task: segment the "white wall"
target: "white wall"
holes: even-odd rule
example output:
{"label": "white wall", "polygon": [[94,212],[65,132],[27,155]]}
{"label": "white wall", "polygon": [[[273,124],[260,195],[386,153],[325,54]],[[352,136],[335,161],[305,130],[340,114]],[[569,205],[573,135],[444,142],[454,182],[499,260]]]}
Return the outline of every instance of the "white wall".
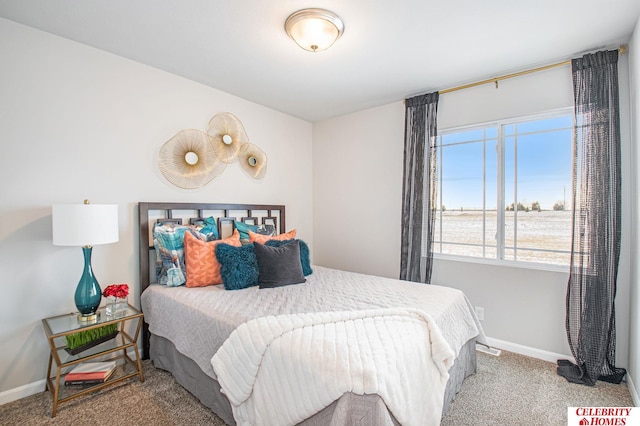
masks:
{"label": "white wall", "polygon": [[401,193],[403,158],[403,133],[404,107],[402,103],[395,103],[314,124],[313,134],[314,188],[314,263],[339,269],[397,278],[400,259],[400,243],[399,239],[402,197]]}
{"label": "white wall", "polygon": [[[94,271],[102,287],[112,283],[129,283],[133,294],[130,300],[138,304],[139,295],[136,226],[136,203],[140,201],[184,201],[283,204],[287,206],[287,228],[298,228],[298,235],[313,245],[311,186],[312,124],[171,74],[39,31],[0,18],[0,162],[0,268],[2,272],[0,306],[0,393],[44,380],[46,374],[48,350],[41,323],[41,318],[74,311],[73,294],[81,274],[82,256],[80,248],[53,246],[51,240],[51,204],[81,202],[85,197],[96,203],[119,204],[120,241],[114,244],[94,247],[93,253]],[[160,146],[180,130],[187,128],[205,130],[210,117],[221,112],[232,112],[242,121],[251,141],[268,154],[268,173],[262,181],[255,181],[243,173],[238,164],[231,164],[220,177],[198,190],[181,190],[166,182],[157,169],[156,154]]]}
{"label": "white wall", "polygon": [[[632,181],[634,198],[633,199],[633,215],[631,233],[631,260],[632,270],[630,296],[629,360],[628,367],[628,380],[636,406],[640,405],[639,390],[640,382],[640,266],[640,234],[637,230],[640,225],[640,197],[638,197],[638,191],[640,187],[640,174],[636,165],[633,169],[633,176]],[[629,45],[630,79],[631,128],[632,140],[632,156],[634,165],[640,164],[640,19],[639,19]]]}
{"label": "white wall", "polygon": [[[314,124],[314,208],[315,262],[321,265],[398,278],[400,244],[404,110],[403,101]],[[512,344],[508,349],[518,349],[518,344],[534,355],[552,358],[559,354],[570,355],[564,328],[565,314],[565,295],[568,272],[547,271],[436,259],[431,282],[463,289],[473,304],[485,308],[484,328],[489,337]],[[438,110],[439,129],[573,106],[570,66],[558,68],[500,82],[497,91],[492,84],[441,95]],[[628,107],[622,106],[624,199],[622,257],[620,264],[618,300],[618,364],[627,365],[629,320],[630,220],[631,189],[628,177],[631,169]],[[628,105],[627,58],[620,59],[621,103]]]}

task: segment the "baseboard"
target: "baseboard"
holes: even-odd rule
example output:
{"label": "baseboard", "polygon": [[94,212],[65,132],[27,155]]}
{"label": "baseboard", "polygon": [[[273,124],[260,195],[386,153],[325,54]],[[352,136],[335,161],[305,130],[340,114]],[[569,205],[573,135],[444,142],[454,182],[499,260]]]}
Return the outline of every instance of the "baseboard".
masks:
{"label": "baseboard", "polygon": [[626,378],[627,386],[629,390],[635,407],[639,407],[640,405],[640,399],[638,394],[638,390],[635,385],[628,372],[627,373]]}
{"label": "baseboard", "polygon": [[572,360],[574,356],[556,353],[535,348],[497,339],[487,337],[487,343],[492,347],[539,359],[554,363],[556,363],[558,359],[567,359]]}
{"label": "baseboard", "polygon": [[45,390],[46,386],[46,380],[42,380],[35,382],[14,388],[0,393],[0,405],[15,401],[19,399],[33,395],[41,392]]}

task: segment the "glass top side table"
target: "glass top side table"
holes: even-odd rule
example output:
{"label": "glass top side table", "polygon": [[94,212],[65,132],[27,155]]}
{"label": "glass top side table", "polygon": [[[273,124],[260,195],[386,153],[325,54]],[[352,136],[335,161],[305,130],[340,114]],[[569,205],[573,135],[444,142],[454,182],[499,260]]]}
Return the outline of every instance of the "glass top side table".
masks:
{"label": "glass top side table", "polygon": [[[43,327],[49,343],[50,353],[47,374],[47,389],[51,392],[53,401],[52,418],[57,415],[58,404],[138,375],[140,382],[144,381],[142,366],[137,343],[143,320],[143,314],[133,306],[127,304],[127,307],[114,315],[107,315],[105,307],[98,309],[96,322],[89,324],[80,322],[76,312],[43,319]],[[82,361],[117,361],[117,369],[105,382],[94,384],[67,386],[64,380],[65,375],[74,367]],[[95,341],[94,345],[78,352],[68,349],[66,337],[78,333],[116,324],[118,333],[104,341]]]}

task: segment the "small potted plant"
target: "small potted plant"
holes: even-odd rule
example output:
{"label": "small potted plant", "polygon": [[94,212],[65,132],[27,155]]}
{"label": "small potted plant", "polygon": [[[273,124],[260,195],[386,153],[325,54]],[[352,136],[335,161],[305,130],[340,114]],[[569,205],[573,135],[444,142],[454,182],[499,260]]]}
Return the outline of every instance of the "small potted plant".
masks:
{"label": "small potted plant", "polygon": [[113,338],[118,334],[117,324],[110,324],[98,328],[82,331],[66,336],[66,346],[65,350],[71,355],[75,355],[81,352]]}

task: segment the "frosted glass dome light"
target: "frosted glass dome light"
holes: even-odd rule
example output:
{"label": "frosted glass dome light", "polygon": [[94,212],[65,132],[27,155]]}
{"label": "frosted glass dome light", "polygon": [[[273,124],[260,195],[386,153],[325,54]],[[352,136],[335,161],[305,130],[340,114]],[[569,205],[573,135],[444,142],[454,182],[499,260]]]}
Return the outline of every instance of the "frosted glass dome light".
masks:
{"label": "frosted glass dome light", "polygon": [[326,50],[344,33],[344,25],[341,19],[333,12],[323,9],[312,8],[300,10],[290,15],[285,22],[285,29],[288,35],[302,48],[308,51],[315,52]]}

